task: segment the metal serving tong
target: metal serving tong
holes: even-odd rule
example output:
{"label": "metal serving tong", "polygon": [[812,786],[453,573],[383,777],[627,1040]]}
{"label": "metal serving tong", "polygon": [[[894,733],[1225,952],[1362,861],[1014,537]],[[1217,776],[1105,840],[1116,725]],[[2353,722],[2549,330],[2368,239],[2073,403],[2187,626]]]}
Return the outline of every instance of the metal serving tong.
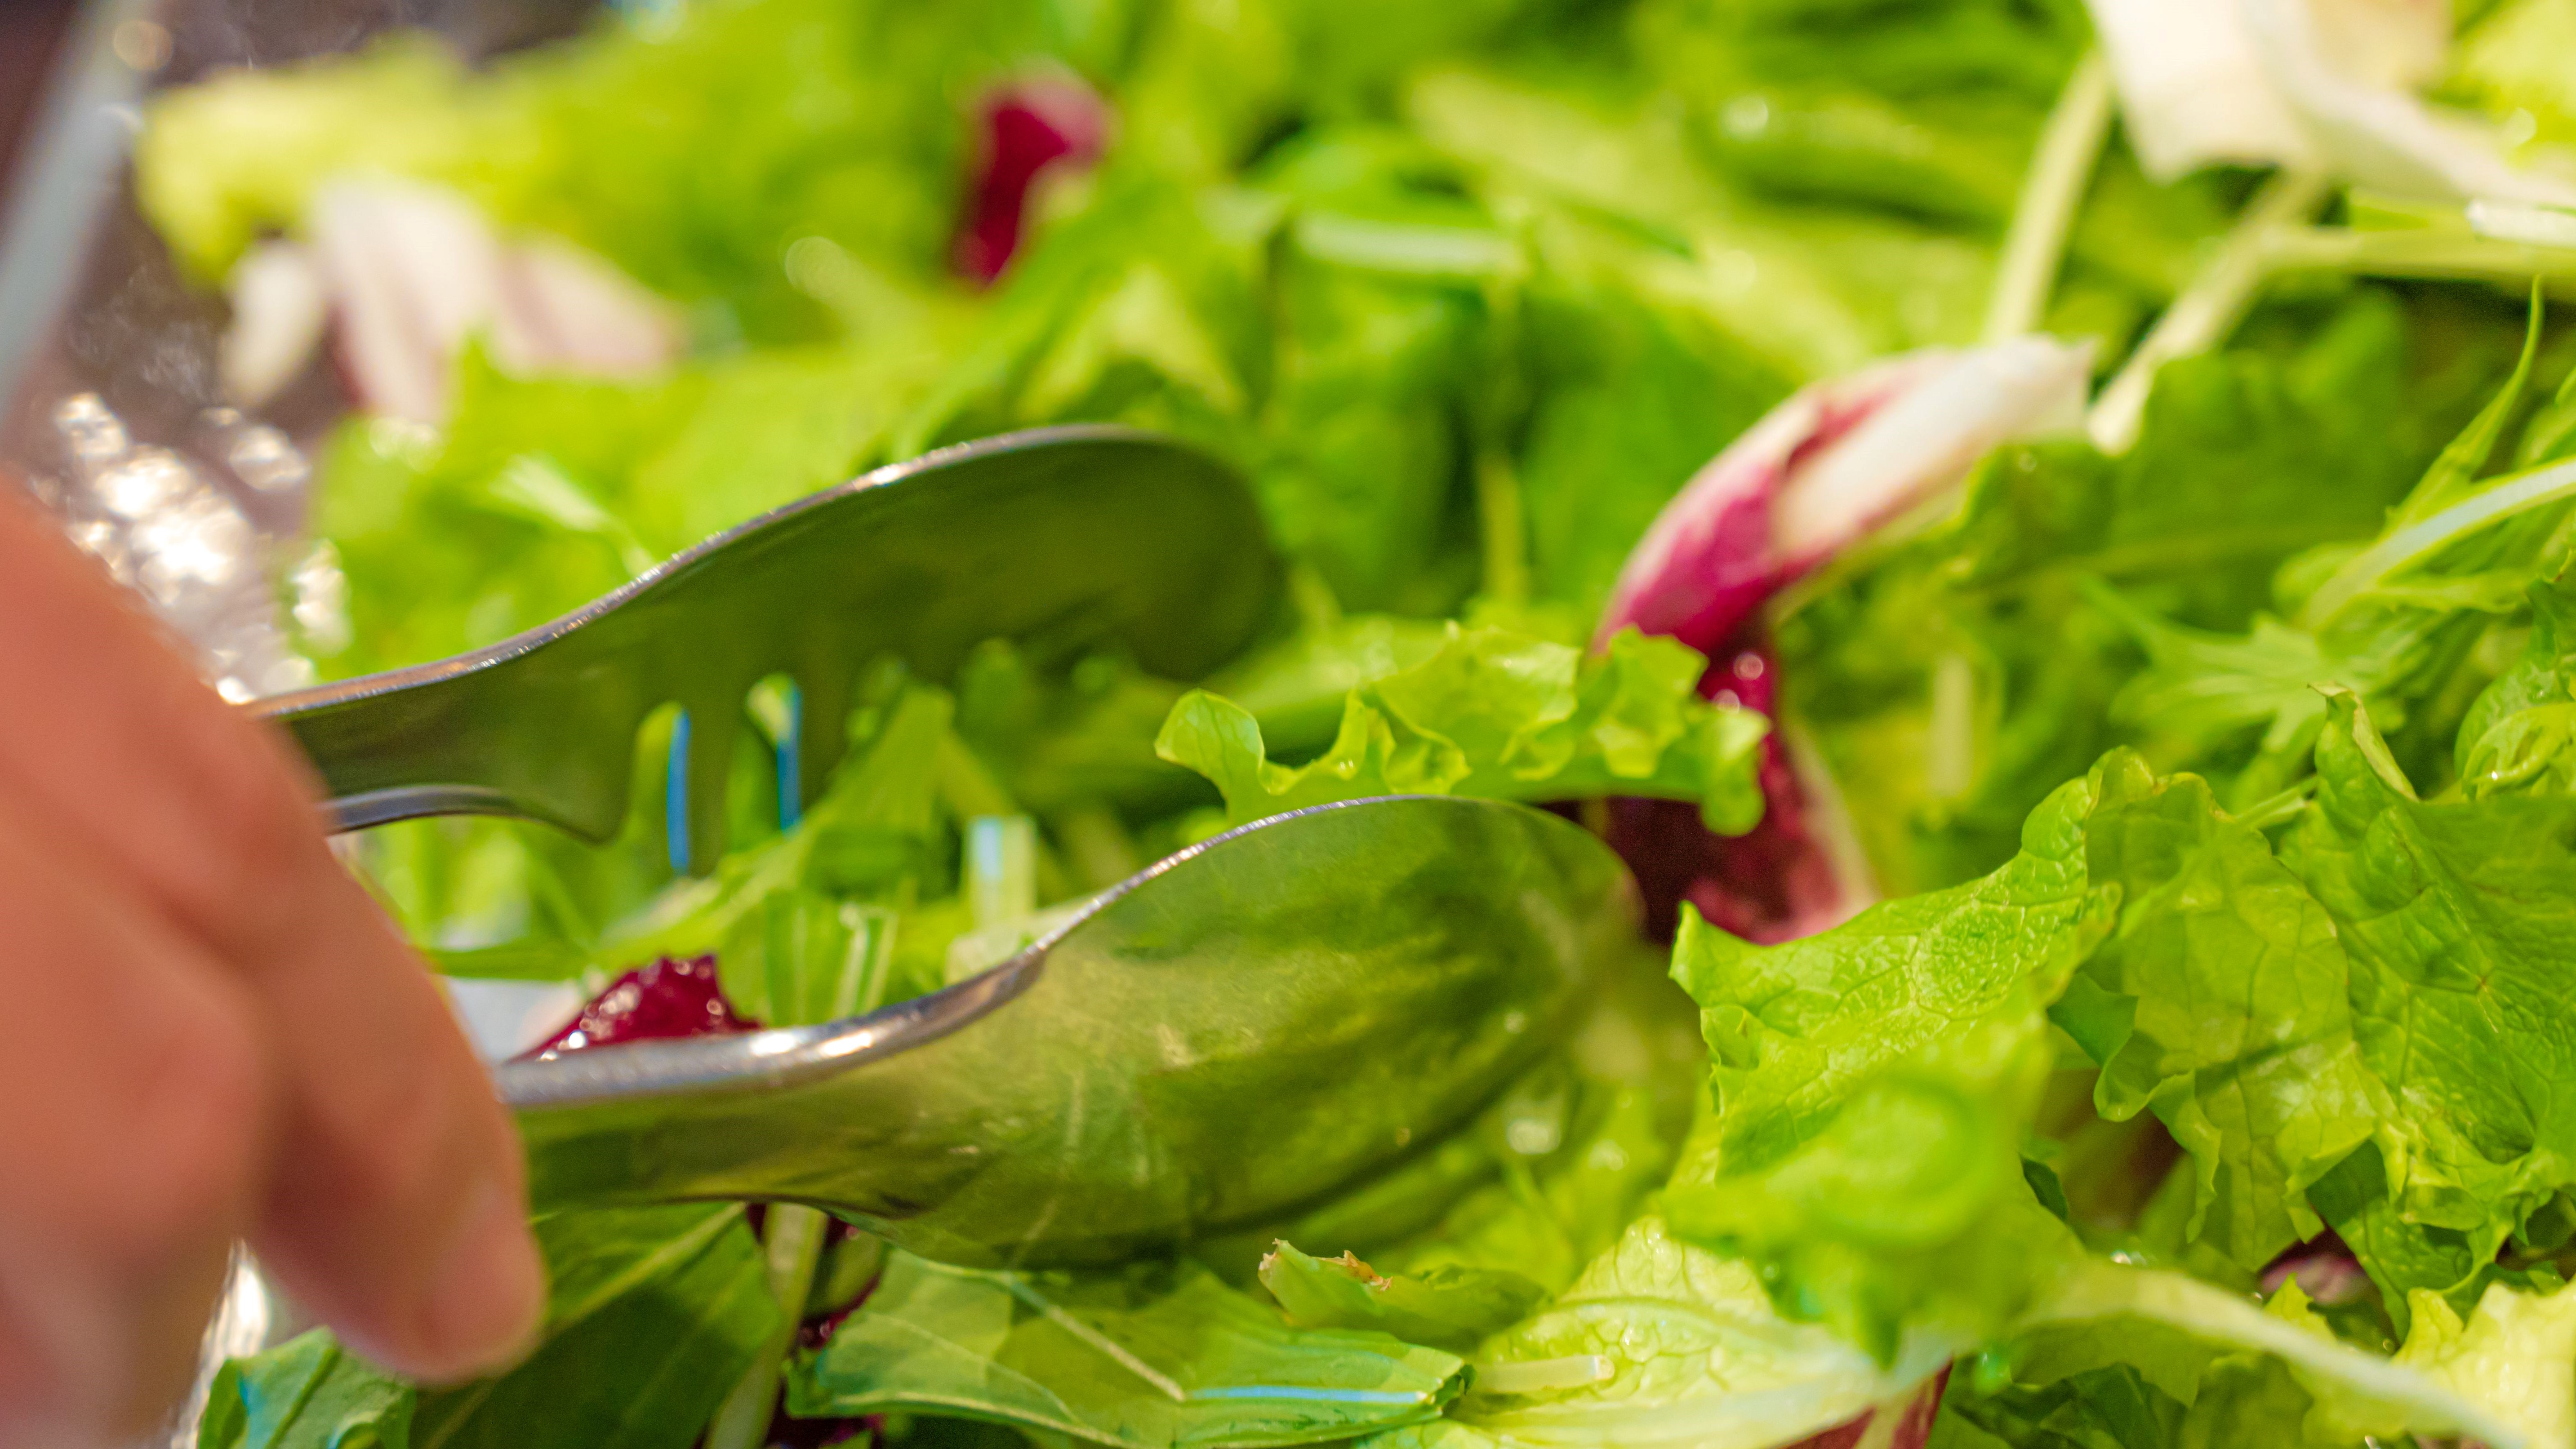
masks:
{"label": "metal serving tong", "polygon": [[[1626,871],[1595,838],[1552,815],[1492,801],[1400,796],[1300,811],[1236,830],[1154,864],[1009,961],[939,992],[826,1026],[600,1048],[496,1068],[499,1095],[518,1111],[540,1207],[731,1198],[808,1202],[862,1222],[900,1246],[951,1262],[1021,1265],[1097,1261],[1273,1219],[1453,1129],[1563,1034],[1588,979],[1631,929]],[[1280,577],[1246,484],[1194,449],[1131,430],[1071,427],[987,440],[872,473],[714,538],[558,622],[465,656],[280,697],[261,708],[295,735],[322,772],[340,828],[453,812],[515,814],[604,840],[625,820],[639,724],[668,700],[687,711],[685,745],[675,748],[674,837],[702,868],[721,852],[726,766],[752,684],[785,672],[801,695],[801,759],[787,773],[810,799],[831,767],[856,671],[888,650],[940,677],[984,638],[1013,638],[1043,658],[1115,642],[1158,673],[1197,676],[1245,646],[1272,606]]]}

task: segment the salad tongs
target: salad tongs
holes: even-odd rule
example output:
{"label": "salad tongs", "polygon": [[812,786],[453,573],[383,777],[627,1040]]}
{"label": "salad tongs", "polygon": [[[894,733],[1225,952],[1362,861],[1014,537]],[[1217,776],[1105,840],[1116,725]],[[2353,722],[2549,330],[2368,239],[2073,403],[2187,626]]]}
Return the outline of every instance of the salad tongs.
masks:
{"label": "salad tongs", "polygon": [[[979,1265],[1098,1261],[1274,1218],[1455,1128],[1563,1033],[1594,969],[1629,933],[1629,885],[1618,860],[1586,832],[1543,812],[1491,801],[1406,797],[1320,807],[1252,824],[1155,863],[1010,960],[936,993],[830,1025],[604,1047],[496,1067],[498,1094],[519,1113],[538,1208],[743,1197],[824,1206],[926,1256]],[[557,622],[472,654],[272,699],[261,710],[292,733],[321,771],[339,829],[456,812],[518,815],[605,840],[626,820],[639,725],[666,701],[686,711],[671,754],[674,861],[709,867],[721,851],[726,768],[751,686],[781,673],[795,683],[801,726],[781,780],[810,799],[830,770],[857,670],[887,652],[942,678],[982,639],[1010,638],[1042,660],[1114,643],[1166,676],[1197,676],[1244,647],[1274,605],[1280,575],[1247,485],[1203,454],[1147,433],[1090,427],[1027,432],[934,453],[787,506],[697,547]]]}

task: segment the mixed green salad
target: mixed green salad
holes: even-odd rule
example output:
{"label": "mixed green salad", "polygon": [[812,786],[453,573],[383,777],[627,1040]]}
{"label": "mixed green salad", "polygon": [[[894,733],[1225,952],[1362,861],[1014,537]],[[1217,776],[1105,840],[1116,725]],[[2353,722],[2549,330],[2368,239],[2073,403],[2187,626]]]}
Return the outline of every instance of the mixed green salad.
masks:
{"label": "mixed green salad", "polygon": [[496,820],[411,823],[367,837],[369,878],[443,971],[597,997],[549,1050],[662,1032],[825,1021],[935,990],[1009,956],[1083,898],[1177,847],[1293,807],[1393,792],[1486,794],[1561,810],[1620,849],[1642,887],[1646,932],[1563,1047],[1455,1133],[1286,1220],[1116,1268],[1005,1273],[925,1261],[802,1207],[713,1204],[544,1216],[553,1299],[535,1356],[496,1380],[423,1388],[377,1372],[319,1330],[224,1369],[201,1430],[207,1448],[1074,1444],[1206,1449],[1363,1439],[1373,1448],[2080,1449],[2576,1442],[2576,575],[2576,340],[2546,305],[2576,274],[2575,0],[667,0],[605,14],[577,38],[469,66],[424,36],[164,93],[140,136],[137,194],[183,268],[234,298],[225,374],[247,400],[337,390],[357,407],[332,436],[288,601],[304,651],[330,676],[428,660],[544,622],[709,533],[876,464],[1028,424],[1114,419],[1187,438],[1251,478],[1293,584],[1269,633],[1209,680],[987,643],[951,678],[873,664],[829,786],[783,823],[773,777],[793,712],[780,689],[753,694],[724,860],[675,873],[649,747],[629,831],[603,848]]}

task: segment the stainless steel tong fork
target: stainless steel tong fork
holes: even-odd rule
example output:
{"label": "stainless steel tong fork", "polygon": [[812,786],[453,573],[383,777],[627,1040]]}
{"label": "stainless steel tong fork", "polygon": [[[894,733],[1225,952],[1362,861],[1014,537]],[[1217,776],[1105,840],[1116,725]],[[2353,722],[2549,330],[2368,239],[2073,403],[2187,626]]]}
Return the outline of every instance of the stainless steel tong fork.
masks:
{"label": "stainless steel tong fork", "polygon": [[1044,660],[1115,642],[1155,673],[1194,678],[1241,649],[1267,617],[1281,577],[1248,486],[1215,459],[1163,437],[1118,427],[1077,426],[1016,433],[934,452],[792,503],[694,547],[564,618],[469,654],[275,697],[259,709],[291,732],[322,773],[336,827],[350,829],[423,816],[475,813],[524,816],[604,841],[627,819],[638,729],[652,710],[675,701],[685,713],[673,858],[704,870],[723,853],[728,765],[753,684],[782,673],[797,685],[800,793],[810,800],[838,759],[855,676],[889,652],[933,677],[945,677],[979,641],[1012,638]]}

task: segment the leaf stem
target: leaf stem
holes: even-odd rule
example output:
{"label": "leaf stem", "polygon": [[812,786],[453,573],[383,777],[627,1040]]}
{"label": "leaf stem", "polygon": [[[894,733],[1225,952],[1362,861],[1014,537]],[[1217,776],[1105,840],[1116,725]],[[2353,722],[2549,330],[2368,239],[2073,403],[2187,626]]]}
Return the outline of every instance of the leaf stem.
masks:
{"label": "leaf stem", "polygon": [[2576,496],[2576,458],[2540,467],[2497,483],[2474,496],[2392,534],[2350,560],[2313,594],[2298,618],[2301,628],[2319,632],[2361,597],[2407,565],[2467,535],[2541,507]]}
{"label": "leaf stem", "polygon": [[2067,241],[2109,131],[2113,93],[2107,64],[2098,50],[2087,53],[2070,76],[2042,130],[2004,242],[1982,337],[1988,345],[2010,340],[2038,329],[2062,265]]}
{"label": "leaf stem", "polygon": [[753,1362],[723,1402],[707,1430],[703,1449],[761,1449],[774,1411],[782,1367],[794,1345],[826,1234],[826,1216],[818,1209],[783,1203],[770,1205],[765,1225],[770,1287],[782,1313],[782,1323],[761,1346]]}
{"label": "leaf stem", "polygon": [[1481,449],[1474,470],[1482,531],[1484,592],[1489,598],[1508,604],[1524,603],[1529,595],[1528,541],[1521,488],[1511,459],[1499,448]]}
{"label": "leaf stem", "polygon": [[1088,802],[1058,813],[1049,822],[1061,846],[1063,856],[1080,890],[1103,891],[1135,874],[1145,863],[1134,839],[1114,811],[1097,802]]}
{"label": "leaf stem", "polygon": [[2576,249],[2542,246],[2444,230],[2360,230],[2344,227],[2294,226],[2279,228],[2265,242],[2271,271],[2332,271],[2359,275],[2446,280],[2483,280],[2521,284],[2537,278],[2562,290],[2576,290]]}
{"label": "leaf stem", "polygon": [[[937,746],[933,764],[935,786],[943,803],[959,818],[961,832],[966,822],[984,816],[1009,817],[1023,812],[994,771],[953,732],[944,733]],[[1041,840],[1034,843],[1036,880],[1040,901],[1058,900],[1071,893],[1068,876],[1050,848]]]}
{"label": "leaf stem", "polygon": [[2307,220],[2328,192],[2325,178],[2314,173],[2283,171],[2267,182],[2193,282],[2177,296],[2093,405],[2087,428],[2097,446],[2107,453],[2124,453],[2137,439],[2155,375],[2165,362],[2214,347],[2235,327],[2274,268],[2278,234]]}

